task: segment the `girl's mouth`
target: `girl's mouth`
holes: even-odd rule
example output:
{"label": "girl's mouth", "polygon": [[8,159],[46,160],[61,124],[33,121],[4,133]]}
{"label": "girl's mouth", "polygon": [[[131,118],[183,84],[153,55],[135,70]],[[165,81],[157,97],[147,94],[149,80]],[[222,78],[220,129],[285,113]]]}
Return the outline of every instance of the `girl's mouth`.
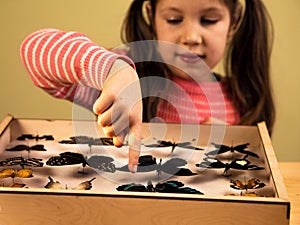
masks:
{"label": "girl's mouth", "polygon": [[205,56],[191,53],[178,53],[177,55],[182,61],[186,63],[191,64],[197,63],[203,60],[205,58],[203,57]]}

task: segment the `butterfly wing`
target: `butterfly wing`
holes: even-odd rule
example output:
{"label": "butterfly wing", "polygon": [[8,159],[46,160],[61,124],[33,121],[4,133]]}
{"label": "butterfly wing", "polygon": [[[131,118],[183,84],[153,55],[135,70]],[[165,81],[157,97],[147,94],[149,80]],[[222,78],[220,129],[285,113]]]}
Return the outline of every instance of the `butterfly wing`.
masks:
{"label": "butterfly wing", "polygon": [[238,151],[241,153],[252,156],[252,157],[259,158],[259,157],[256,153],[246,150],[240,150],[242,151]]}
{"label": "butterfly wing", "polygon": [[115,161],[114,160],[113,158],[105,156],[93,156],[88,159],[87,158],[87,163],[89,166],[101,171],[114,173],[116,170],[115,164],[111,162]]}
{"label": "butterfly wing", "polygon": [[225,164],[216,158],[206,157],[200,164],[196,164],[197,167],[206,168],[225,168],[226,164]]}
{"label": "butterfly wing", "polygon": [[121,185],[116,188],[119,191],[128,191],[141,192],[145,192],[147,189],[144,185],[140,184],[130,183],[132,184],[127,184]]}
{"label": "butterfly wing", "polygon": [[110,146],[114,146],[113,139],[114,138],[108,138],[102,137],[100,138],[99,139],[101,144],[100,145]]}
{"label": "butterfly wing", "polygon": [[23,168],[25,169],[22,169],[15,171],[15,177],[24,178],[29,178],[33,177],[32,170],[27,168]]}
{"label": "butterfly wing", "polygon": [[231,183],[230,187],[234,189],[241,190],[247,189],[246,188],[246,184],[239,180],[231,180],[230,183]]}
{"label": "butterfly wing", "polygon": [[54,137],[51,135],[45,135],[41,136],[38,136],[37,135],[38,139],[43,139],[48,141],[53,140],[54,140]]}
{"label": "butterfly wing", "polygon": [[248,166],[250,163],[250,161],[244,158],[242,159],[237,159],[232,161],[229,165],[230,168],[242,170],[248,170],[249,166]]}
{"label": "butterfly wing", "polygon": [[249,179],[247,183],[247,189],[256,189],[264,187],[265,185],[264,183],[260,182],[260,180],[256,178],[251,178],[253,179]]}
{"label": "butterfly wing", "polygon": [[[142,155],[144,156],[140,156],[138,162],[137,172],[146,172],[155,171],[157,168],[156,158],[151,155]],[[125,165],[125,166],[118,168],[117,169],[117,170],[122,171],[129,172],[128,165]]]}
{"label": "butterfly wing", "polygon": [[192,146],[190,142],[180,142],[182,143],[178,143],[177,146],[180,147],[193,150],[205,150],[203,148],[195,147],[197,146]]}
{"label": "butterfly wing", "polygon": [[37,167],[43,167],[44,162],[43,164],[42,159],[34,158],[27,158],[29,159],[25,159],[19,164],[22,166]]}
{"label": "butterfly wing", "polygon": [[158,140],[157,143],[153,144],[145,145],[147,147],[152,147],[150,148],[155,147],[168,147],[173,145],[174,144],[170,141]]}
{"label": "butterfly wing", "polygon": [[160,170],[166,173],[178,176],[189,176],[196,175],[196,173],[193,173],[190,169],[186,168],[182,168],[185,167],[187,163],[186,160],[179,158],[171,158],[171,159],[167,161],[163,164],[160,166]]}
{"label": "butterfly wing", "polygon": [[246,143],[238,145],[232,147],[234,151],[235,150],[239,152],[244,150],[248,147],[249,143]]}
{"label": "butterfly wing", "polygon": [[85,167],[86,163],[86,162],[83,155],[79,153],[69,152],[63,152],[65,153],[61,153],[59,156],[55,156],[49,157],[51,158],[47,160],[46,164],[52,166],[63,166],[68,165],[83,164]]}
{"label": "butterfly wing", "polygon": [[21,163],[24,162],[24,158],[22,157],[13,157],[11,158],[7,158],[5,161],[5,166],[10,166],[19,165],[23,164]]}
{"label": "butterfly wing", "polygon": [[17,136],[17,140],[21,140],[21,141],[29,139],[34,139],[35,137],[31,134],[24,134],[22,135],[18,137]]}
{"label": "butterfly wing", "polygon": [[216,152],[217,150],[217,154],[220,154],[230,151],[231,149],[229,146],[220,144],[212,143],[217,149]]}
{"label": "butterfly wing", "polygon": [[23,145],[17,145],[11,148],[5,150],[8,151],[18,151],[29,150],[30,149],[29,146],[25,145],[21,144]]}
{"label": "butterfly wing", "polygon": [[14,169],[3,169],[5,170],[1,170],[0,173],[0,178],[5,178],[12,177],[14,173]]}
{"label": "butterfly wing", "polygon": [[36,144],[38,145],[31,146],[29,149],[29,150],[40,151],[46,151],[46,148],[45,150],[44,145],[40,144]]}
{"label": "butterfly wing", "polygon": [[170,180],[172,181],[167,181],[163,183],[158,183],[155,187],[156,192],[165,193],[178,193],[195,194],[203,194],[203,193],[195,189],[188,187],[184,187],[184,184],[181,182],[174,180]]}

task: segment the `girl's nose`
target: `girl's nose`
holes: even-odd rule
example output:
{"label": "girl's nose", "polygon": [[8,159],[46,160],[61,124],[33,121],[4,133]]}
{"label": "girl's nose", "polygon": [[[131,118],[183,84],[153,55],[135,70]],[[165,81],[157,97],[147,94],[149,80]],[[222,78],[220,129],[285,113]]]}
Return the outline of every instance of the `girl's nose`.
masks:
{"label": "girl's nose", "polygon": [[186,46],[194,46],[201,45],[203,42],[203,37],[202,35],[200,26],[196,24],[187,24],[183,30],[182,29],[181,38],[181,43]]}

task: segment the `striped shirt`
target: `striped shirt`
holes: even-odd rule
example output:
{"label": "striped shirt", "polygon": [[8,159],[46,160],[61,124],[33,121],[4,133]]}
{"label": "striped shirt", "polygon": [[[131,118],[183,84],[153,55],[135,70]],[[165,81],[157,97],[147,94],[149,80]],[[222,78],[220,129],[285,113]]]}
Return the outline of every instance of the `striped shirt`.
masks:
{"label": "striped shirt", "polygon": [[214,122],[224,122],[227,124],[237,124],[239,121],[239,115],[234,108],[227,94],[226,86],[221,82],[208,82],[199,84],[194,81],[180,79],[178,78],[172,78],[173,84],[168,90],[168,94],[159,104],[157,113],[157,117],[162,118],[164,122],[175,123],[205,123],[210,118],[218,119]]}
{"label": "striped shirt", "polygon": [[[55,29],[43,29],[31,34],[22,42],[20,50],[21,58],[30,77],[35,85],[41,88],[53,96],[57,98],[67,99],[90,109],[99,95],[111,67],[116,59],[122,59],[134,67],[134,63],[125,55],[116,53],[108,50],[94,43],[87,37],[83,34],[76,32],[66,32]],[[207,119],[211,117],[220,119],[228,124],[235,124],[239,122],[239,115],[236,111],[227,95],[227,91],[222,82],[214,82],[201,84],[200,86],[194,82],[177,79],[173,79],[176,87],[168,89],[167,97],[158,104],[157,116],[166,122],[203,123]]]}
{"label": "striped shirt", "polygon": [[54,29],[43,29],[31,34],[22,42],[20,50],[21,58],[34,84],[43,89],[54,97],[66,99],[73,101],[92,110],[93,103],[99,95],[99,90],[102,90],[103,84],[108,74],[111,67],[116,59],[122,59],[133,65],[133,63],[128,57],[108,51],[93,42],[83,34],[76,32],[66,32]]}

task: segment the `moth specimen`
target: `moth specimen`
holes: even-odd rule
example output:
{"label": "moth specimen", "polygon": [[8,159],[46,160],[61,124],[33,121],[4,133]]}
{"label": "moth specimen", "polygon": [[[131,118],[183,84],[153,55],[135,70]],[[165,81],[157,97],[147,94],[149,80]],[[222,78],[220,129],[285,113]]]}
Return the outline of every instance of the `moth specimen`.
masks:
{"label": "moth specimen", "polygon": [[[54,181],[54,180],[51,176],[48,177],[49,181],[44,187],[48,189],[61,190],[65,189],[69,189],[69,187],[65,186],[64,188],[62,185],[59,181]],[[92,181],[96,179],[97,178],[92,178],[91,180],[85,181],[81,183],[75,187],[71,188],[71,190],[90,190],[92,187]]]}
{"label": "moth specimen", "polygon": [[18,137],[17,136],[17,140],[37,140],[35,141],[42,140],[54,140],[54,137],[51,135],[41,135],[43,136],[28,134],[24,134],[22,135]]}
{"label": "moth specimen", "polygon": [[92,145],[100,145],[113,146],[113,138],[109,138],[105,137],[95,138],[87,136],[73,136],[72,138],[71,136],[69,140],[63,140],[59,141],[59,143],[64,144],[87,144],[91,146]]}
{"label": "moth specimen", "polygon": [[0,178],[13,178],[17,177],[22,178],[28,178],[33,177],[32,172],[32,171],[33,170],[25,168],[27,169],[22,169],[18,170],[14,169],[5,169],[0,171]]}
{"label": "moth specimen", "polygon": [[206,154],[209,155],[213,155],[220,154],[228,152],[237,152],[248,155],[254,157],[259,158],[259,156],[257,154],[247,150],[245,149],[248,147],[249,143],[246,143],[234,146],[229,146],[220,144],[212,143],[216,148],[216,150],[211,151]]}
{"label": "moth specimen", "polygon": [[220,169],[220,168],[224,169],[223,176],[229,176],[228,171],[230,170],[228,169],[247,170],[260,170],[264,169],[264,167],[260,167],[255,165],[251,165],[251,162],[245,158],[247,158],[249,156],[247,155],[242,158],[233,160],[227,163],[225,163],[216,158],[208,157],[204,158],[202,162],[198,164],[196,164],[197,167],[204,168],[209,168]]}
{"label": "moth specimen", "polygon": [[[186,168],[185,167],[187,163],[187,161],[183,159],[179,158],[172,158],[163,163],[161,158],[159,162],[157,165],[156,159],[151,155],[144,155],[139,157],[137,172],[144,172],[157,171],[158,175],[160,175],[162,171],[163,172],[174,175],[179,176],[189,176],[196,175],[196,173],[193,173],[190,169]],[[117,168],[117,170],[129,172],[128,168],[128,164],[120,168]]]}
{"label": "moth specimen", "polygon": [[116,189],[119,191],[124,191],[143,192],[150,192],[169,193],[176,193],[195,194],[199,194],[203,195],[204,194],[200,191],[189,187],[184,187],[184,183],[175,180],[172,180],[164,182],[160,183],[157,183],[154,187],[151,181],[148,182],[147,186],[140,184],[130,183],[132,184],[125,184],[117,187]]}
{"label": "moth specimen", "polygon": [[[176,147],[187,148],[187,149],[198,150],[204,150],[201,148],[199,148],[191,145],[191,142],[175,142],[162,140],[158,140],[157,143],[153,144],[148,144],[144,146],[153,148],[160,147],[171,147],[171,153],[173,153]],[[193,141],[196,139],[191,140]]]}
{"label": "moth specimen", "polygon": [[20,156],[21,157],[14,157],[8,158],[2,161],[0,161],[0,166],[11,166],[20,165],[23,169],[25,166],[30,167],[42,167],[43,165],[42,159],[34,158],[28,158],[26,159]]}
{"label": "moth specimen", "polygon": [[40,144],[35,145],[31,146],[25,145],[21,144],[23,145],[18,145],[11,148],[6,149],[6,151],[25,151],[23,150],[30,151],[47,151],[44,147],[44,145]]}
{"label": "moth specimen", "polygon": [[116,169],[114,164],[112,163],[114,160],[113,158],[105,156],[92,156],[88,158],[84,157],[82,154],[73,152],[63,152],[57,156],[53,156],[48,159],[46,163],[46,165],[53,166],[64,166],[71,165],[82,164],[83,168],[87,166],[87,165],[96,169],[99,170],[107,172],[115,172]]}
{"label": "moth specimen", "polygon": [[246,190],[246,191],[250,189],[256,189],[261,188],[266,186],[264,182],[263,184],[259,179],[255,178],[251,178],[245,182],[243,182],[239,180],[231,180],[230,183],[231,183],[230,187],[234,189],[241,190]]}

